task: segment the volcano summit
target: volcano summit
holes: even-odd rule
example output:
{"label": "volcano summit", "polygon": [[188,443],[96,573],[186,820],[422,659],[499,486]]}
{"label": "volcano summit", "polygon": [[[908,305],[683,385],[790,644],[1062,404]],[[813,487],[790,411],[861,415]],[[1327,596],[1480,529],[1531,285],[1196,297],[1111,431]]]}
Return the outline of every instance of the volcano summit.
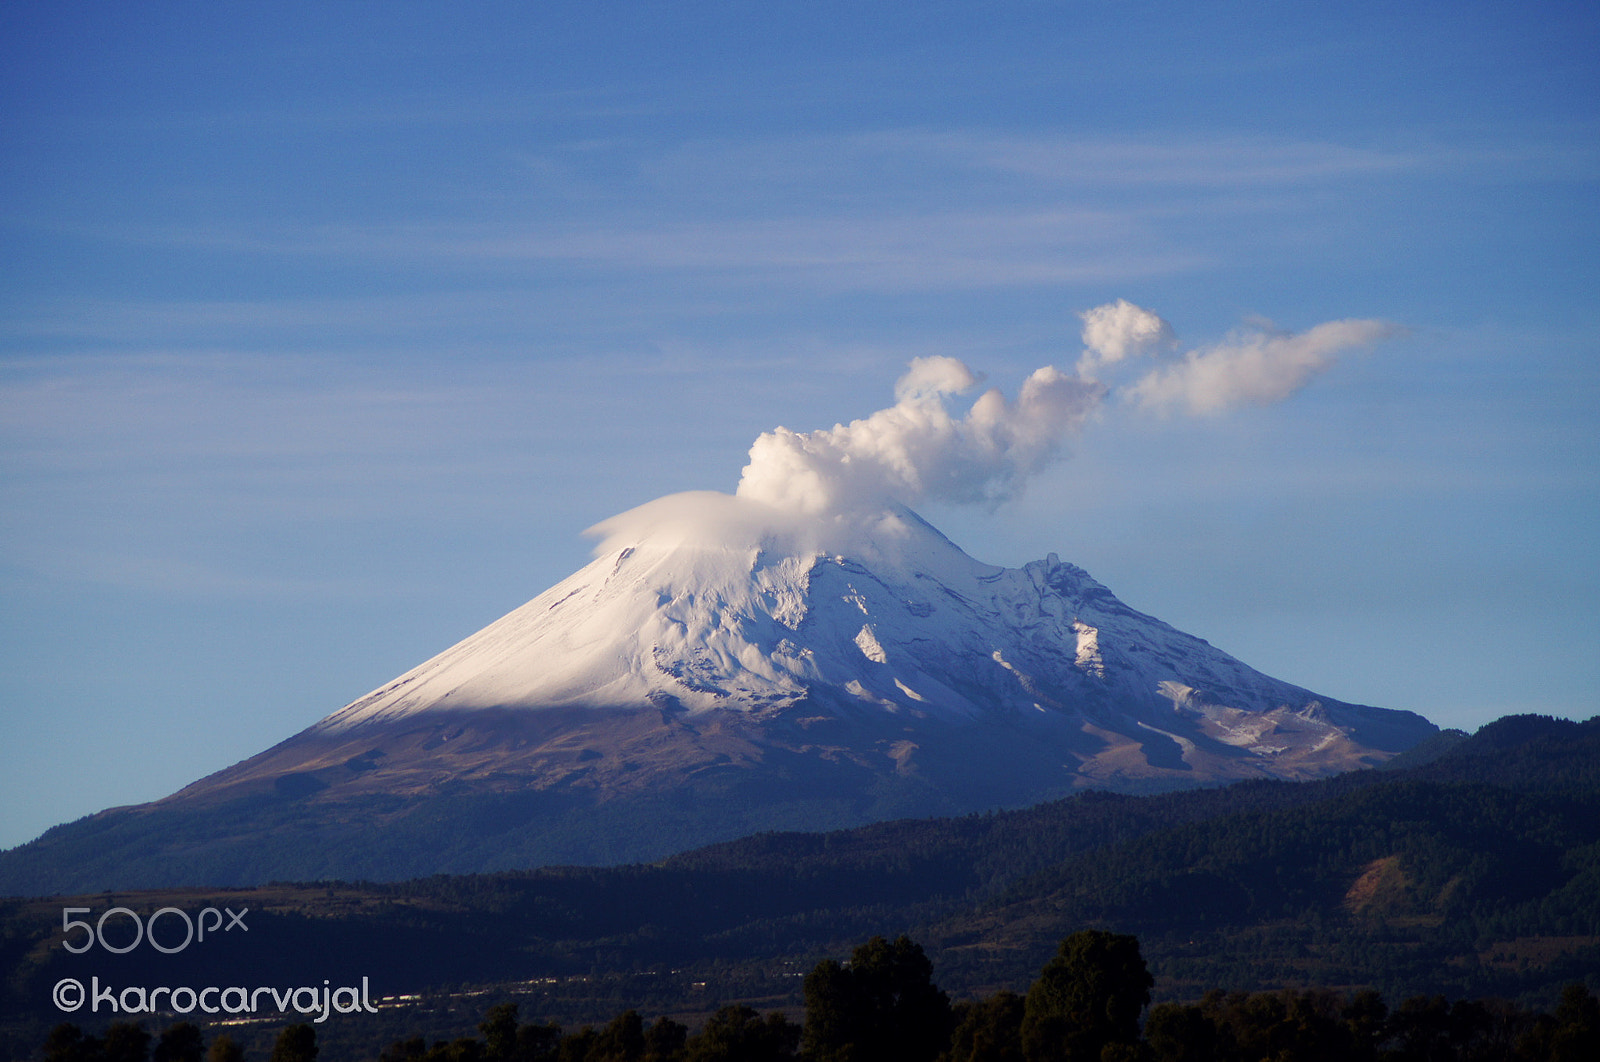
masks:
{"label": "volcano summit", "polygon": [[1089,787],[1131,792],[1209,785],[1245,778],[1310,778],[1377,764],[1437,730],[1418,714],[1342,703],[1261,674],[1203,641],[1128,607],[1085,572],[1052,556],[1015,570],[978,563],[903,505],[800,518],[751,498],[707,492],[668,496],[603,523],[594,562],[474,635],[275,747],[152,804],[101,812],[0,856],[0,886],[9,892],[77,891],[175,884],[244,884],[284,878],[395,878],[548,864],[638,861],[764,829],[828,829],[895,817],[959,813],[1033,803]]}

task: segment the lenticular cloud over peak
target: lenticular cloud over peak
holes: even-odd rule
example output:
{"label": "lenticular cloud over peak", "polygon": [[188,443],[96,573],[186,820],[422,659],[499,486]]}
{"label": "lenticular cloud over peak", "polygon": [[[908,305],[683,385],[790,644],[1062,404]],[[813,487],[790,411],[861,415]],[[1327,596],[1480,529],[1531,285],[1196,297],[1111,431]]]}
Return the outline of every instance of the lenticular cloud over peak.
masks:
{"label": "lenticular cloud over peak", "polygon": [[[914,359],[895,386],[895,404],[851,423],[801,433],[781,426],[755,439],[736,496],[787,514],[840,514],[925,501],[995,505],[1019,494],[1028,478],[1062,454],[1066,444],[1111,397],[1136,410],[1212,415],[1247,404],[1264,405],[1284,400],[1333,363],[1341,352],[1397,333],[1396,326],[1373,320],[1333,320],[1296,335],[1261,325],[1232,334],[1223,342],[1178,355],[1174,330],[1160,315],[1123,299],[1081,313],[1084,350],[1071,374],[1049,365],[1036,370],[1023,382],[1014,401],[997,388],[986,389],[961,410],[959,401],[978,387],[983,377],[955,357],[933,356]],[[1119,376],[1141,359],[1148,366],[1133,382],[1114,387],[1097,379],[1097,374]]]}

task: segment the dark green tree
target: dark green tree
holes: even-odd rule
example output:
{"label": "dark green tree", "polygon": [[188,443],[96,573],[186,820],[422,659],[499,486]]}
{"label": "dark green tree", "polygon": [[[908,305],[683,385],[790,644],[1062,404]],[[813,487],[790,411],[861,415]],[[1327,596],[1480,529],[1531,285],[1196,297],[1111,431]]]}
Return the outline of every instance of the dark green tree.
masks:
{"label": "dark green tree", "polygon": [[645,1032],[646,1049],[644,1058],[647,1062],[675,1062],[683,1057],[688,1033],[686,1026],[662,1015]]}
{"label": "dark green tree", "polygon": [[836,960],[827,959],[818,963],[807,975],[803,983],[805,1010],[803,1037],[806,1057],[821,1062],[830,1062],[856,1034],[861,1020],[856,1003],[853,980],[848,969]]}
{"label": "dark green tree", "polygon": [[803,1037],[806,1056],[821,1062],[932,1062],[944,1047],[951,1027],[951,1007],[947,996],[932,982],[932,965],[919,946],[903,935],[891,943],[879,936],[856,948],[847,967],[828,959],[817,965],[803,983],[807,1011]]}
{"label": "dark green tree", "polygon": [[151,1057],[153,1062],[204,1062],[204,1041],[200,1028],[189,1022],[180,1022],[163,1031],[157,1041]]}
{"label": "dark green tree", "polygon": [[711,1016],[699,1033],[687,1038],[683,1056],[686,1062],[779,1062],[793,1058],[801,1036],[801,1029],[779,1012],[771,1012],[763,1019],[757,1011],[747,1005],[730,1005],[720,1009]]}
{"label": "dark green tree", "polygon": [[1152,1007],[1144,1028],[1146,1042],[1157,1062],[1207,1062],[1219,1056],[1219,1033],[1216,1026],[1201,1007],[1174,1003],[1163,1003]]}
{"label": "dark green tree", "polygon": [[484,1057],[492,1062],[508,1062],[515,1057],[518,1035],[518,1008],[514,1002],[505,1002],[490,1008],[477,1027],[484,1038]]}
{"label": "dark green tree", "polygon": [[1385,1026],[1385,1038],[1389,1047],[1383,1057],[1390,1062],[1430,1062],[1454,1059],[1450,1005],[1441,994],[1432,997],[1420,996],[1407,999],[1391,1014]]}
{"label": "dark green tree", "polygon": [[222,1034],[213,1040],[208,1050],[206,1058],[208,1062],[244,1062],[244,1051],[230,1035]]}
{"label": "dark green tree", "polygon": [[62,1023],[54,1027],[46,1040],[43,1050],[44,1062],[98,1062],[103,1057],[101,1040],[91,1035],[86,1035],[77,1026],[70,1023]]}
{"label": "dark green tree", "polygon": [[1148,1062],[1148,1053],[1144,1045],[1137,1043],[1114,1042],[1106,1045],[1102,1050],[1099,1062]]}
{"label": "dark green tree", "polygon": [[1351,1062],[1368,1062],[1376,1057],[1377,1044],[1388,1016],[1388,1008],[1380,993],[1370,988],[1359,992],[1348,1000],[1342,1009],[1342,1016],[1355,1046],[1355,1053]]}
{"label": "dark green tree", "polygon": [[982,1000],[960,1003],[954,1009],[953,1017],[954,1027],[947,1050],[940,1056],[940,1062],[1024,1062],[1021,1043],[1021,1028],[1025,1005],[1023,997],[1013,992],[1003,990]]}
{"label": "dark green tree", "polygon": [[525,1023],[519,1026],[517,1035],[516,1062],[540,1062],[558,1057],[562,1038],[562,1030],[560,1025],[553,1023]]}
{"label": "dark green tree", "polygon": [[1303,992],[1286,990],[1280,994],[1282,1020],[1277,1033],[1277,1047],[1275,1057],[1287,1062],[1353,1062],[1360,1054],[1352,1039],[1351,1032],[1342,1015],[1343,999],[1326,990]]}
{"label": "dark green tree", "polygon": [[643,1062],[646,1048],[645,1032],[642,1018],[637,1011],[629,1009],[616,1017],[601,1030],[589,1052],[587,1062]]}
{"label": "dark green tree", "polygon": [[1556,1024],[1551,1040],[1551,1062],[1577,1062],[1582,1059],[1591,1062],[1600,1057],[1600,1001],[1581,984],[1570,984],[1564,989],[1554,1016]]}
{"label": "dark green tree", "polygon": [[1027,1062],[1098,1062],[1107,1045],[1139,1043],[1139,1017],[1149,1001],[1153,983],[1134,936],[1087,929],[1073,934],[1059,944],[1057,955],[1047,964],[1027,993],[1022,1030],[1024,1051]]}
{"label": "dark green tree", "polygon": [[427,1042],[423,1036],[417,1035],[405,1040],[397,1040],[392,1042],[380,1053],[379,1062],[408,1062],[412,1060],[425,1058],[428,1052]]}
{"label": "dark green tree", "polygon": [[270,1062],[315,1062],[318,1052],[315,1031],[311,1025],[302,1023],[285,1027],[277,1036],[270,1058]]}
{"label": "dark green tree", "polygon": [[584,1026],[577,1032],[564,1035],[560,1040],[556,1056],[561,1062],[588,1062],[592,1050],[599,1038],[598,1032],[591,1026]]}
{"label": "dark green tree", "polygon": [[460,1037],[448,1042],[437,1042],[424,1058],[427,1062],[484,1062],[484,1047],[482,1041],[469,1037]]}
{"label": "dark green tree", "polygon": [[104,1036],[100,1057],[107,1062],[148,1062],[151,1038],[140,1023],[117,1022],[109,1026]]}

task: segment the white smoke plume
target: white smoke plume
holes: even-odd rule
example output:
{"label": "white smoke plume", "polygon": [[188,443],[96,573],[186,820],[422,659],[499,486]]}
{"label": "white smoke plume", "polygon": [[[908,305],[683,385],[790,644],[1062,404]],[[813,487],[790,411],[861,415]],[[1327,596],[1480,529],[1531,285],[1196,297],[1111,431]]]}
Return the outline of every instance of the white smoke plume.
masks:
{"label": "white smoke plume", "polygon": [[1080,375],[1089,376],[1130,356],[1173,346],[1176,342],[1172,327],[1158,315],[1123,299],[1085,311],[1078,316],[1083,320],[1082,339],[1085,349],[1077,365]]}
{"label": "white smoke plume", "polygon": [[[952,413],[953,399],[976,388],[981,378],[956,358],[937,356],[914,359],[895,387],[895,405],[845,425],[801,433],[780,427],[756,438],[737,490],[738,498],[785,512],[816,515],[865,511],[893,501],[911,505],[927,500],[994,505],[1018,494],[1028,477],[1050,463],[1112,395],[1136,409],[1209,415],[1247,404],[1268,404],[1287,398],[1349,348],[1366,345],[1398,331],[1393,325],[1373,320],[1334,320],[1297,335],[1262,326],[1232,334],[1222,343],[1177,355],[1172,327],[1159,316],[1123,299],[1082,313],[1084,350],[1073,376],[1047,365],[1026,378],[1014,402],[993,388],[976,397],[964,414]],[[1102,370],[1117,375],[1137,358],[1160,359],[1133,383],[1114,389],[1093,377]]]}
{"label": "white smoke plume", "polygon": [[1313,377],[1331,367],[1339,353],[1398,333],[1396,326],[1378,320],[1340,320],[1319,324],[1305,333],[1293,334],[1265,327],[1232,333],[1223,343],[1187,352],[1181,362],[1153,370],[1127,389],[1124,396],[1140,407],[1164,413],[1176,409],[1199,415],[1215,415],[1245,404],[1264,405],[1280,402],[1301,388]]}
{"label": "white smoke plume", "polygon": [[915,359],[896,387],[896,405],[849,424],[805,433],[781,427],[763,434],[754,442],[736,494],[785,510],[815,513],[851,510],[891,500],[911,505],[926,499],[993,504],[1015,495],[1029,475],[1048,463],[1102,401],[1104,386],[1046,366],[1029,375],[1013,403],[993,388],[980,395],[960,418],[950,412],[948,398],[974,389],[980,379],[958,359],[940,356]]}

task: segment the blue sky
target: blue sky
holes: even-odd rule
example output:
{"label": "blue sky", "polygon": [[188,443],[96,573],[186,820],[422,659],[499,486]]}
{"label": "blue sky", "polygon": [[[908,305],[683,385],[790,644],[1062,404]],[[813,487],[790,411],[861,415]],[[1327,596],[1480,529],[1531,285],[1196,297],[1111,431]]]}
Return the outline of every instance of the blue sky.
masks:
{"label": "blue sky", "polygon": [[671,490],[735,488],[751,441],[770,428],[819,429],[882,409],[910,358],[956,356],[1010,395],[1038,366],[1078,361],[1082,312],[1123,297],[1166,318],[1184,349],[1206,348],[1263,319],[1293,334],[1345,318],[1390,322],[1402,331],[1339,359],[1282,402],[1195,418],[1109,403],[1019,498],[993,510],[930,504],[923,513],[980,560],[1015,565],[1052,551],[1085,567],[1125,599],[1277,676],[1338,698],[1420,711],[1442,725],[1470,728],[1510,711],[1588,717],[1600,709],[1600,18],[1592,4],[810,3],[802,4],[4,4],[0,19],[0,845],[104,807],[153,799],[279,741],[510,610],[587,560],[586,526]]}

